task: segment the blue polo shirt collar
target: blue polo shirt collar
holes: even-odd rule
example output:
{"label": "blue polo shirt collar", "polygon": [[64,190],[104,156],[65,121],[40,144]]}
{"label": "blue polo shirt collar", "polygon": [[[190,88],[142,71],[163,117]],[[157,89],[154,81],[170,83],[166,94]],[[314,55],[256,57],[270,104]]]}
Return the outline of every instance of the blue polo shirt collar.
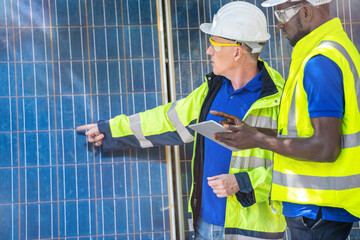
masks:
{"label": "blue polo shirt collar", "polygon": [[245,90],[253,92],[255,92],[261,89],[262,83],[261,79],[262,69],[254,78],[243,87],[235,91],[234,91],[230,80],[225,77],[224,76],[222,80],[223,82],[229,95],[235,95]]}

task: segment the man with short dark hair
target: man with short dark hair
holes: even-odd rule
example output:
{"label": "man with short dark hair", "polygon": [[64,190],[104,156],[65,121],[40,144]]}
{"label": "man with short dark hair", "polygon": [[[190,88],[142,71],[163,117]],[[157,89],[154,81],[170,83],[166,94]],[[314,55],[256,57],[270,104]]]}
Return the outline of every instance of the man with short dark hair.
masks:
{"label": "man with short dark hair", "polygon": [[275,6],[275,14],[279,21],[278,26],[293,47],[292,60],[281,101],[278,123],[278,137],[268,136],[245,124],[239,119],[224,113],[215,113],[216,115],[227,118],[226,122],[233,133],[215,133],[215,139],[240,149],[257,147],[275,152],[271,199],[283,201],[283,210],[291,235],[291,239],[346,239],[354,222],[359,220],[360,214],[360,92],[360,54],[344,31],[339,19],[329,17],[329,0],[269,0],[261,4],[265,7]]}

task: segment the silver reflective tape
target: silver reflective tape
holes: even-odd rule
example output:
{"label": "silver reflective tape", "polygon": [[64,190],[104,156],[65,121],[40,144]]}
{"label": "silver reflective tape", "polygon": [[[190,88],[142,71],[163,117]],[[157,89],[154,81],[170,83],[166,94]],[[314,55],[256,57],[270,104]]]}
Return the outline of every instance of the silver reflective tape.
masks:
{"label": "silver reflective tape", "polygon": [[[340,44],[336,42],[332,41],[322,41],[319,46],[329,46],[334,48],[340,52],[348,62],[349,66],[354,78],[355,88],[357,99],[359,111],[360,111],[360,81],[358,72],[354,63],[351,57],[345,48]],[[357,133],[345,135],[342,136],[342,148],[349,148],[356,147],[360,145],[360,132]]]}
{"label": "silver reflective tape", "polygon": [[180,137],[184,143],[190,142],[194,140],[194,138],[193,136],[186,128],[182,123],[179,118],[178,113],[177,113],[175,108],[177,104],[177,102],[173,102],[167,114],[171,122],[176,129]]}
{"label": "silver reflective tape", "polygon": [[[336,42],[332,41],[322,41],[319,46],[329,46],[334,48],[340,52],[348,62],[349,66],[354,78],[355,88],[357,99],[359,111],[360,111],[360,81],[358,72],[352,59],[345,48],[340,44]],[[295,120],[295,93],[296,89],[295,87],[292,102],[289,113],[288,126],[288,134],[285,136],[279,136],[282,137],[295,137],[298,135],[297,132]],[[342,148],[350,148],[360,146],[360,132],[352,134],[344,135],[342,137]]]}
{"label": "silver reflective tape", "polygon": [[255,127],[271,129],[277,129],[277,121],[270,117],[263,116],[249,115],[248,115],[244,121],[246,124]]}
{"label": "silver reflective tape", "polygon": [[290,130],[289,132],[289,129],[287,135],[282,135],[284,134],[280,135],[279,133],[277,137],[282,138],[297,138],[299,137],[297,131],[298,130],[292,131]]}
{"label": "silver reflective tape", "polygon": [[359,132],[352,134],[342,135],[342,148],[351,148],[360,146],[360,132]]}
{"label": "silver reflective tape", "polygon": [[332,41],[322,41],[319,46],[330,46],[334,48],[340,52],[348,62],[349,66],[354,78],[355,88],[357,99],[359,111],[360,111],[360,81],[358,72],[354,63],[352,59],[346,49],[340,44],[336,42]]}
{"label": "silver reflective tape", "polygon": [[188,222],[189,231],[194,231],[193,223],[193,219],[191,217],[190,219],[189,217]]}
{"label": "silver reflective tape", "polygon": [[[360,146],[360,132],[356,132],[358,133],[343,135],[341,136],[342,140],[341,144],[342,149],[349,148],[357,147]],[[278,134],[277,137],[282,138],[298,138],[297,132],[291,131],[286,135],[282,135]]]}
{"label": "silver reflective tape", "polygon": [[148,140],[147,140],[143,134],[141,127],[140,118],[140,113],[129,116],[129,120],[130,128],[139,142],[141,147],[142,148],[146,148],[151,147],[154,145]]}
{"label": "silver reflective tape", "polygon": [[298,134],[296,124],[296,90],[296,86],[295,86],[291,102],[291,104],[288,115],[288,121],[287,125],[288,137],[293,137],[298,136]]}
{"label": "silver reflective tape", "polygon": [[273,169],[274,163],[275,162],[271,161],[271,164],[266,166],[266,167],[271,169],[272,171]]}
{"label": "silver reflective tape", "polygon": [[260,238],[254,237],[250,237],[242,235],[234,234],[225,234],[224,240],[240,240],[238,239],[245,240],[261,240],[268,239],[279,240],[283,240],[283,238],[266,238],[262,237]]}
{"label": "silver reflective tape", "polygon": [[324,177],[303,175],[289,174],[282,173],[278,171],[273,171],[273,184],[275,184],[287,187],[298,188],[310,189],[321,190],[344,190],[356,188],[360,188],[360,174],[348,176],[340,177]]}
{"label": "silver reflective tape", "polygon": [[237,156],[233,156],[231,160],[231,162],[230,167],[233,168],[240,169],[244,169],[253,168],[262,167],[262,166],[266,168],[269,166],[271,166],[272,161],[270,159],[266,159],[252,156],[244,157]]}

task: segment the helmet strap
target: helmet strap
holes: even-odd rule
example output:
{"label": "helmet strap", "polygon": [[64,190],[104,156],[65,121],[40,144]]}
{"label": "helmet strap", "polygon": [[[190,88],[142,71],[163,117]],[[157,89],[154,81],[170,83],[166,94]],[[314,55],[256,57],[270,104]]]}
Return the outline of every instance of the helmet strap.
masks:
{"label": "helmet strap", "polygon": [[262,45],[256,42],[243,42],[247,45],[252,49],[252,52],[250,53],[260,53],[262,50],[264,46],[265,45]]}

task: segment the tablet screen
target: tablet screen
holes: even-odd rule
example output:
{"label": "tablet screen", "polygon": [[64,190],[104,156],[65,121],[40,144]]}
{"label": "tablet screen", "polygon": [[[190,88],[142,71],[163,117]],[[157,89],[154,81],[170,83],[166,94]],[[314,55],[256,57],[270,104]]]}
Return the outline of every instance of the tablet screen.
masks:
{"label": "tablet screen", "polygon": [[[212,120],[208,121],[205,121],[200,123],[189,125],[190,128],[202,135],[208,138],[213,141],[214,141],[213,138],[214,133],[221,132],[231,132],[230,130],[224,129],[224,127],[219,123]],[[224,143],[215,141],[217,143],[233,151],[238,151],[240,150],[230,146],[229,146]]]}

